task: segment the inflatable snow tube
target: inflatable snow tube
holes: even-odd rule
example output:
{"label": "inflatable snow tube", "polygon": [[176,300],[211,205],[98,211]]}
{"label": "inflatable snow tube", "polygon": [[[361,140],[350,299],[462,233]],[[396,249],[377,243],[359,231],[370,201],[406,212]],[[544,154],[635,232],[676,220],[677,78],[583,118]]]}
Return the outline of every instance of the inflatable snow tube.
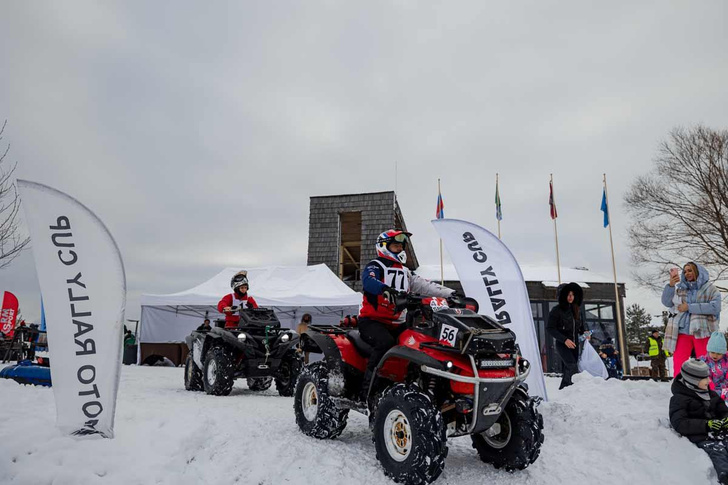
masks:
{"label": "inflatable snow tube", "polygon": [[15,365],[8,366],[0,370],[0,378],[12,379],[21,384],[27,384],[51,387],[51,377],[50,368],[34,364],[28,361],[23,361]]}

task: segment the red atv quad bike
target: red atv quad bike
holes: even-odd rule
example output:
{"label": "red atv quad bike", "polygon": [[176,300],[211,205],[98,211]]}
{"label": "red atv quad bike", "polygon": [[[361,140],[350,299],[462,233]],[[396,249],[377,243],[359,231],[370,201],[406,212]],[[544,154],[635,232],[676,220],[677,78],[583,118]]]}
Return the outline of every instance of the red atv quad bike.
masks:
{"label": "red atv quad bike", "polygon": [[540,398],[530,397],[524,382],[530,371],[530,364],[520,356],[514,333],[491,319],[477,313],[477,302],[471,298],[449,300],[401,294],[397,298],[397,307],[407,309],[406,329],[400,334],[397,345],[388,351],[382,359],[371,382],[366,403],[358,400],[371,347],[363,341],[358,331],[338,326],[312,326],[300,337],[303,351],[325,354],[323,360],[305,366],[298,379],[294,395],[294,408],[298,427],[307,435],[321,439],[329,439],[340,435],[346,425],[349,411],[353,409],[369,416],[377,457],[387,475],[397,482],[409,484],[431,483],[442,473],[447,452],[446,439],[469,435],[482,461],[509,471],[524,469],[537,459],[543,439],[543,419],[537,409]]}

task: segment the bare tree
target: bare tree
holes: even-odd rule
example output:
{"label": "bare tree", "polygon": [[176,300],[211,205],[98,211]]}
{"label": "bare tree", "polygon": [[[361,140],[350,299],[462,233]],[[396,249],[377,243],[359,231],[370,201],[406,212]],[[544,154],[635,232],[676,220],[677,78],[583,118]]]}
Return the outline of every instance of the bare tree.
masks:
{"label": "bare tree", "polygon": [[[9,143],[0,156],[0,269],[4,268],[12,262],[29,243],[29,238],[24,236],[20,231],[18,214],[20,209],[20,199],[14,182],[13,175],[17,164],[5,165],[10,147]],[[0,129],[0,142],[2,140],[7,121],[5,121]]]}
{"label": "bare tree", "polygon": [[663,286],[668,278],[666,270],[672,266],[682,266],[691,260],[705,266],[711,274],[711,279],[722,279],[728,272],[728,130],[716,131],[703,126],[698,126],[687,130],[680,128],[672,131],[667,141],[661,144],[651,172],[638,178],[632,185],[625,197],[626,208],[634,220],[629,231],[630,245],[635,266],[634,276],[642,283],[655,288]]}

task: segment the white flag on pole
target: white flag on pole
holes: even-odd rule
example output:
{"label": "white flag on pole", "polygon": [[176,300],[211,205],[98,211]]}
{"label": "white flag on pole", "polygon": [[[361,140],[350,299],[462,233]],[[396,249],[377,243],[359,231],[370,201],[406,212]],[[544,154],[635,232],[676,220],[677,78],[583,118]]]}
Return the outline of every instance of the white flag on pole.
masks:
{"label": "white flag on pole", "polygon": [[522,355],[531,363],[531,372],[526,381],[529,386],[529,394],[547,398],[538,342],[525,282],[519,266],[514,256],[498,237],[481,227],[472,223],[455,219],[439,219],[431,221],[444,242],[458,275],[465,294],[477,300],[480,307],[479,312],[494,319],[515,333]]}
{"label": "white flag on pole", "polygon": [[51,187],[24,180],[17,180],[30,234],[33,252],[45,310],[51,367],[52,385],[56,402],[57,424],[62,431],[74,435],[98,435],[113,439],[114,417],[121,361],[122,333],[126,293],[125,273],[119,249],[105,225],[95,214],[75,199]]}

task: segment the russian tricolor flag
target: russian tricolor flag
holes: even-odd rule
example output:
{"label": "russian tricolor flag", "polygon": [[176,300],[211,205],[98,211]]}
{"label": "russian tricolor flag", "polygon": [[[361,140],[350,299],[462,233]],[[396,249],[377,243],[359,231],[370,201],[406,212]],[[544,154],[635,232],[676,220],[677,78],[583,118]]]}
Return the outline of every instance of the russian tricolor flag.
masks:
{"label": "russian tricolor flag", "polygon": [[443,219],[444,217],[444,206],[441,194],[438,190],[437,206],[436,213],[436,218],[439,219]]}

